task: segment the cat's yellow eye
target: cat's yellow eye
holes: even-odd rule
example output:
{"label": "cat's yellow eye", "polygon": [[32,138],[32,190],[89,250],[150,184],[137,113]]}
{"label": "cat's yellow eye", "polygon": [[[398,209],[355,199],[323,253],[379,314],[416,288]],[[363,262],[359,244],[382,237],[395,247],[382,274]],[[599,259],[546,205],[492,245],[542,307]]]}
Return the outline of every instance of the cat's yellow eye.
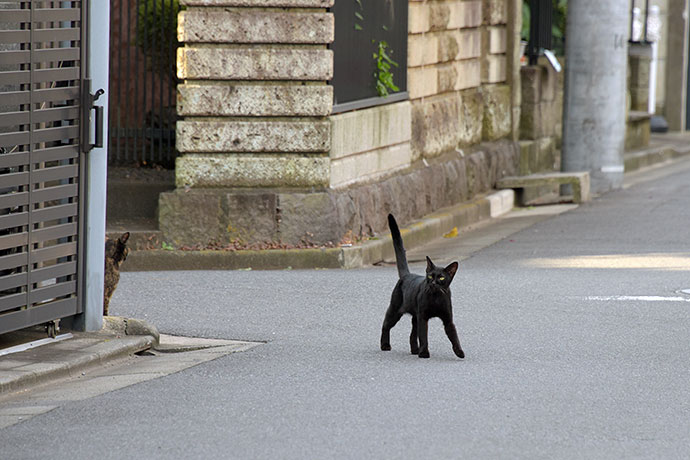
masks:
{"label": "cat's yellow eye", "polygon": [[440,277],[439,280],[441,281],[445,280],[445,277]]}
{"label": "cat's yellow eye", "polygon": [[433,276],[432,275],[428,275],[428,279],[433,279]]}

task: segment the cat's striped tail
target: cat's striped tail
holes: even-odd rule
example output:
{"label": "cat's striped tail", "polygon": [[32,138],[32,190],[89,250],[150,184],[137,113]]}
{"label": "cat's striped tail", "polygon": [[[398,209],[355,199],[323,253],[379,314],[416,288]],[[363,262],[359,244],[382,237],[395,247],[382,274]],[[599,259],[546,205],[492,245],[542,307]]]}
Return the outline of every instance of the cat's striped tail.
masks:
{"label": "cat's striped tail", "polygon": [[406,256],[400,231],[396,221],[392,214],[388,214],[388,218],[389,228],[390,228],[396,257],[396,263],[400,279],[401,278],[410,273]]}

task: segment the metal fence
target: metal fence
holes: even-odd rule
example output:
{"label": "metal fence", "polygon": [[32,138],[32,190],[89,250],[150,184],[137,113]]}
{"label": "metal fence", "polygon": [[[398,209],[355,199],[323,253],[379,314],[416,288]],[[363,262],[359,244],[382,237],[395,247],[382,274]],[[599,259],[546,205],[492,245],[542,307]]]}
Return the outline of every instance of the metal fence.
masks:
{"label": "metal fence", "polygon": [[[338,0],[331,9],[335,18],[335,39],[331,46],[334,51],[334,76],[330,83],[334,88],[334,112],[339,112],[394,102],[407,99],[407,52],[408,0]],[[387,74],[391,77],[392,86],[384,84]],[[379,65],[389,65],[388,71],[381,72]],[[388,94],[382,96],[381,91]]]}
{"label": "metal fence", "polygon": [[108,158],[109,164],[155,164],[173,168],[175,155],[175,125],[177,118],[175,107],[176,91],[176,49],[178,45],[176,36],[177,18],[180,7],[177,0],[111,0],[109,115],[109,129]]}

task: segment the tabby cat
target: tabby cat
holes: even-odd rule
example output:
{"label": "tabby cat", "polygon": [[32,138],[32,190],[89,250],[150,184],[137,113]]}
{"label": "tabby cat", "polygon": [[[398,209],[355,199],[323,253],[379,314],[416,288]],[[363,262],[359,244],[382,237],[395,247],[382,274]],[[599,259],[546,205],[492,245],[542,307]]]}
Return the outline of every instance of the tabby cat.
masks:
{"label": "tabby cat", "polygon": [[382,350],[386,351],[391,350],[390,339],[390,329],[394,327],[405,313],[412,315],[412,329],[410,337],[410,345],[411,353],[417,355],[421,358],[429,358],[428,341],[428,323],[430,318],[437,317],[443,321],[445,332],[451,343],[455,355],[460,358],[464,358],[464,353],[461,347],[453,320],[450,288],[450,284],[457,271],[458,263],[454,262],[443,268],[438,267],[427,257],[426,277],[410,273],[400,231],[394,217],[389,213],[388,220],[394,247],[399,278],[391,296],[390,305],[386,313],[382,328],[380,345]]}
{"label": "tabby cat", "polygon": [[103,316],[109,315],[109,303],[120,279],[120,266],[130,252],[126,245],[130,235],[127,231],[116,240],[106,239],[105,248],[105,265],[104,288]]}

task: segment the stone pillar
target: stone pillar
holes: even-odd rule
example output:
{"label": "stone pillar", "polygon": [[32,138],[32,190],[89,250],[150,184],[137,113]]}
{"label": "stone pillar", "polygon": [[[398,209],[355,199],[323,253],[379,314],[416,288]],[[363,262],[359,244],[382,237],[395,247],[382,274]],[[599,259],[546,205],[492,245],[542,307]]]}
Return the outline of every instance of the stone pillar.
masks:
{"label": "stone pillar", "polygon": [[668,29],[666,49],[665,108],[664,113],[670,130],[687,130],[686,109],[687,100],[688,32],[688,0],[668,0]]}
{"label": "stone pillar", "polygon": [[629,62],[628,85],[631,99],[630,110],[648,112],[649,100],[650,67],[652,52],[650,44],[640,43],[634,43],[629,45]]}
{"label": "stone pillar", "polygon": [[[326,83],[333,76],[333,56],[327,45],[334,40],[334,19],[326,8],[332,6],[334,0],[180,0],[186,8],[178,16],[178,39],[184,45],[177,50],[178,76],[182,81],[178,88],[176,145],[181,155],[176,162],[176,191],[160,194],[159,223],[165,240],[175,245],[226,242],[235,237],[242,237],[236,217],[247,219],[246,225],[259,233],[247,237],[251,240],[277,240],[276,226],[280,218],[275,201],[277,195],[265,193],[269,189],[323,189],[329,186],[330,168],[328,154],[331,143],[331,125],[327,117],[332,111],[333,91]],[[241,188],[250,191],[240,198],[234,192]]]}
{"label": "stone pillar", "polygon": [[596,193],[622,187],[624,167],[623,156],[625,133],[627,47],[629,20],[629,2],[625,0],[614,0],[603,2],[596,0],[583,0],[568,3],[566,54],[563,135],[563,171],[590,171],[592,191]]}

